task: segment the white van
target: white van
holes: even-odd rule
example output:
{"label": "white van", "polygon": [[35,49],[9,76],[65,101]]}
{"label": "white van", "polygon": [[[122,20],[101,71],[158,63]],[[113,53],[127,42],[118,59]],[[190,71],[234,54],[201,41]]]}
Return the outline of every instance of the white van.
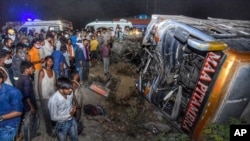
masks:
{"label": "white van", "polygon": [[95,29],[93,30],[97,31],[97,29],[102,28],[112,28],[114,30],[116,29],[117,25],[119,25],[121,29],[122,33],[128,26],[128,28],[132,28],[133,27],[131,22],[130,21],[123,20],[119,21],[95,21],[88,23],[85,27],[85,28],[87,31]]}
{"label": "white van", "polygon": [[50,31],[63,31],[67,29],[73,30],[73,26],[72,22],[64,20],[55,20],[43,21],[39,20],[35,20],[33,21],[28,21],[23,24],[18,31],[29,33],[30,30],[36,30],[34,31],[40,33],[40,32],[42,28],[45,32]]}

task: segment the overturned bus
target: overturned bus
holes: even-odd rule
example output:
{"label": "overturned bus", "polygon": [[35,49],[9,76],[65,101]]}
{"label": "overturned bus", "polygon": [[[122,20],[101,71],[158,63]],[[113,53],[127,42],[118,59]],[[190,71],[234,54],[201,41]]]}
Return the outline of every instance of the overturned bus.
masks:
{"label": "overturned bus", "polygon": [[143,47],[143,52],[141,57],[140,74],[136,85],[141,94],[151,103],[162,111],[162,112],[178,130],[191,136],[193,140],[203,140],[202,133],[207,126],[211,123],[226,123],[230,117],[239,118],[245,118],[249,124],[250,116],[250,94],[248,88],[250,88],[250,21],[229,20],[212,18],[204,19],[198,19],[184,16],[166,15],[152,15],[152,19],[148,26],[142,43]]}

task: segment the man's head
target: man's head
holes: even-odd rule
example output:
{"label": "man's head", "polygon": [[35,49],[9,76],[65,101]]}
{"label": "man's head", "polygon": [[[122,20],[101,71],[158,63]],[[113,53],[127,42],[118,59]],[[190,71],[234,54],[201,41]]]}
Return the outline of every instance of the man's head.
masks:
{"label": "man's head", "polygon": [[96,35],[92,35],[91,38],[92,40],[96,39]]}
{"label": "man's head", "polygon": [[11,48],[12,44],[13,44],[13,40],[10,38],[5,38],[3,44],[4,42],[4,44],[7,48]]}
{"label": "man's head", "polygon": [[34,71],[35,71],[33,63],[32,63],[29,61],[22,61],[20,65],[20,70],[22,74],[31,75],[33,75]]}
{"label": "man's head", "polygon": [[66,45],[62,45],[60,48],[60,50],[62,53],[66,53],[67,51],[67,46]]}
{"label": "man's head", "polygon": [[39,41],[42,41],[38,38],[34,38],[32,41],[32,47],[34,47],[38,49],[41,47],[41,42]]}
{"label": "man's head", "polygon": [[84,46],[88,46],[89,42],[87,39],[83,39],[83,44]]}
{"label": "man's head", "polygon": [[26,47],[29,47],[30,46],[29,41],[29,39],[27,38],[22,38],[21,41],[21,43],[25,44]]}
{"label": "man's head", "polygon": [[51,33],[47,33],[46,36],[46,40],[50,42],[54,39],[54,37]]}
{"label": "man's head", "polygon": [[60,93],[64,95],[70,95],[72,91],[72,84],[71,80],[67,79],[69,78],[63,77],[59,77],[61,78],[58,78],[56,85]]}
{"label": "man's head", "polygon": [[27,49],[25,44],[21,43],[18,43],[16,47],[16,55],[18,55],[20,57],[24,59],[26,54]]}
{"label": "man's head", "polygon": [[46,67],[48,67],[52,68],[54,64],[54,60],[52,56],[50,55],[48,56],[46,56],[44,60],[46,62],[44,62]]}
{"label": "man's head", "polygon": [[4,63],[6,59],[8,52],[6,50],[2,49],[0,49],[0,66],[3,67],[4,65]]}
{"label": "man's head", "polygon": [[12,39],[14,41],[16,37],[15,34],[15,30],[13,29],[8,29],[7,34],[8,32],[8,37]]}
{"label": "man's head", "polygon": [[14,35],[15,33],[14,29],[8,29],[7,33],[9,34],[7,35]]}

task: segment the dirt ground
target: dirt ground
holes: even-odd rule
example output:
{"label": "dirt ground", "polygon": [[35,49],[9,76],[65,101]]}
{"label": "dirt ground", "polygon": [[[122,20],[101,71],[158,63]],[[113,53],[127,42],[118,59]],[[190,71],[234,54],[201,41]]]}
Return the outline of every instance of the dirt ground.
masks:
{"label": "dirt ground", "polygon": [[[167,124],[168,122],[160,112],[152,106],[143,98],[139,95],[136,89],[135,84],[137,78],[137,74],[135,72],[135,68],[132,64],[121,62],[114,64],[114,63],[110,65],[111,76],[109,77],[104,76],[103,70],[103,66],[102,62],[98,62],[95,66],[90,66],[90,71],[89,80],[81,87],[84,89],[83,98],[83,105],[89,104],[101,106],[105,111],[105,115],[92,116],[87,114],[83,113],[80,120],[84,122],[84,130],[79,136],[79,141],[148,141],[161,140],[162,137],[171,131],[171,126]],[[35,141],[56,141],[55,137],[53,138],[46,135],[45,129],[44,122],[41,115],[39,130],[37,131],[41,133],[41,135],[33,139]],[[91,83],[96,83],[104,87],[111,88],[107,97],[106,97],[97,93],[90,89]],[[114,80],[110,84],[110,80]]]}

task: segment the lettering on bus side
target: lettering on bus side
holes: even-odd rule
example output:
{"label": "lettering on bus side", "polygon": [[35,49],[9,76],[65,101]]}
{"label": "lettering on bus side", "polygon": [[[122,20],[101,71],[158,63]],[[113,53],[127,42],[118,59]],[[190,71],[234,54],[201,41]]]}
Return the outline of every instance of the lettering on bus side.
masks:
{"label": "lettering on bus side", "polygon": [[222,55],[220,53],[210,52],[209,52],[203,64],[199,78],[188,105],[187,108],[185,115],[182,121],[182,126],[181,124],[182,129],[189,133],[190,133],[192,128],[193,128],[195,120],[196,120],[198,112],[201,110],[201,105],[204,100],[205,95],[212,80],[216,69],[218,66],[219,60],[220,60]]}

